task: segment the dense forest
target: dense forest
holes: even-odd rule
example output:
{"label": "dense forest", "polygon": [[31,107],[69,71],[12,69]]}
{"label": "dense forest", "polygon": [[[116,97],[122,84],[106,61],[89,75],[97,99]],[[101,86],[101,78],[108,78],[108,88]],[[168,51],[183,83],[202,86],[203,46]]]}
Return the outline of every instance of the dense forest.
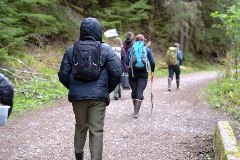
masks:
{"label": "dense forest", "polygon": [[210,16],[211,13],[217,11],[222,12],[226,12],[227,8],[233,5],[237,5],[238,0],[224,1],[226,0],[134,0],[125,0],[121,1],[115,0],[26,0],[1,0],[0,5],[0,23],[1,27],[0,34],[0,52],[1,50],[0,60],[6,59],[10,56],[19,54],[25,47],[51,45],[54,43],[67,42],[76,40],[79,35],[79,25],[83,17],[92,16],[99,19],[104,31],[115,27],[124,40],[127,31],[133,31],[135,34],[140,33],[144,34],[147,39],[153,42],[153,48],[156,54],[164,54],[165,49],[174,42],[179,42],[180,46],[184,53],[188,52],[196,55],[203,56],[212,62],[216,62],[230,50],[232,42],[224,29],[211,27],[215,24],[221,23],[221,19]]}

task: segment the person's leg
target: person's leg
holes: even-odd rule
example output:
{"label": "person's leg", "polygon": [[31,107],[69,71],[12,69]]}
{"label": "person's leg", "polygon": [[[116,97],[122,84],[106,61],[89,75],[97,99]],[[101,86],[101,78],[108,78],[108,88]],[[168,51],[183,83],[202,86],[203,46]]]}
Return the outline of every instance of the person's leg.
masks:
{"label": "person's leg", "polygon": [[134,118],[137,118],[138,116],[139,111],[141,106],[142,101],[144,98],[143,93],[146,87],[148,79],[146,74],[146,78],[138,78],[137,83],[137,92],[135,104],[136,108],[136,114],[134,114]]}
{"label": "person's leg", "polygon": [[174,72],[174,68],[173,67],[175,66],[169,66],[168,68],[169,72],[168,81],[168,91],[171,91],[171,85],[173,78]]}
{"label": "person's leg", "polygon": [[141,106],[142,100],[138,99],[136,99],[135,102],[135,107],[136,109],[134,114],[134,118],[138,118],[139,111]]}
{"label": "person's leg", "polygon": [[180,86],[179,87],[180,83],[180,66],[178,65],[176,65],[174,71],[175,69],[176,79],[177,90],[179,90]]}
{"label": "person's leg", "polygon": [[91,155],[91,159],[94,160],[100,160],[102,159],[103,145],[103,134],[104,120],[107,102],[103,101],[91,101],[90,104],[90,106],[88,110],[89,130],[89,144]]}
{"label": "person's leg", "polygon": [[87,133],[88,129],[88,119],[87,115],[88,109],[88,102],[86,101],[72,101],[73,111],[75,115],[76,124],[75,125],[75,130],[74,143],[76,159],[78,157],[82,157],[83,155],[83,151],[86,140]]}
{"label": "person's leg", "polygon": [[147,78],[143,77],[145,78],[138,78],[137,80],[137,84],[136,99],[138,99],[143,100],[144,98],[143,93],[147,85],[148,78],[146,77]]}
{"label": "person's leg", "polygon": [[131,73],[129,73],[129,83],[132,90],[131,97],[133,102],[134,110],[134,115],[137,114],[136,106],[135,101],[136,103],[137,88],[137,82],[136,75],[137,77],[136,73],[133,78]]}
{"label": "person's leg", "polygon": [[119,88],[118,93],[118,97],[121,98],[122,97],[121,94],[121,84],[119,84],[118,87]]}
{"label": "person's leg", "polygon": [[114,90],[114,96],[112,96],[116,99],[114,100],[118,100],[118,97],[119,87],[118,84]]}
{"label": "person's leg", "polygon": [[129,73],[129,83],[132,90],[131,95],[132,99],[136,99],[137,89],[137,74],[135,73],[133,78],[131,73]]}

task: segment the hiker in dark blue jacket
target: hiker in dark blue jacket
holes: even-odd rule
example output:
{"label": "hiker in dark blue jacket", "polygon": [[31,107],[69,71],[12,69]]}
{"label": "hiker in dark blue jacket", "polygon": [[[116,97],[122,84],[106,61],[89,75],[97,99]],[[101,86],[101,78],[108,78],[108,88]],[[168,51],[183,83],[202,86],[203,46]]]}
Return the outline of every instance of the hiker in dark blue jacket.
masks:
{"label": "hiker in dark blue jacket", "polygon": [[88,81],[80,80],[75,79],[72,73],[73,61],[73,45],[68,48],[65,53],[63,57],[61,65],[58,74],[60,82],[69,90],[68,97],[69,100],[72,104],[76,122],[75,127],[75,135],[74,140],[75,156],[77,160],[83,160],[84,146],[86,141],[88,129],[89,131],[89,146],[92,160],[102,160],[103,144],[103,132],[104,120],[106,108],[109,105],[110,101],[109,95],[115,88],[120,82],[122,74],[122,67],[121,63],[119,59],[111,47],[107,44],[102,42],[102,35],[100,23],[97,19],[89,17],[84,19],[81,24],[80,31],[80,40],[83,40],[88,37],[93,37],[97,41],[101,42],[101,50],[102,56],[103,70],[100,76],[97,80]]}
{"label": "hiker in dark blue jacket", "polygon": [[[129,76],[129,82],[132,90],[131,97],[133,102],[134,108],[134,118],[138,118],[138,114],[140,109],[141,104],[144,98],[143,93],[146,87],[148,80],[148,65],[145,70],[139,71],[137,71],[131,67],[130,61],[131,63],[131,58],[132,50],[134,46],[134,44],[133,43],[133,47],[129,49],[126,56],[125,63],[128,67],[129,66],[128,72]],[[144,45],[144,41],[145,39],[143,35],[142,34],[138,34],[136,37],[136,43],[142,42],[145,48],[146,48],[147,56],[147,61],[150,62],[150,67],[152,76],[154,74],[155,66],[155,61],[152,53],[150,49]]]}
{"label": "hiker in dark blue jacket", "polygon": [[182,65],[183,56],[182,55],[182,51],[178,48],[180,48],[180,45],[178,43],[174,43],[173,46],[174,47],[177,49],[177,55],[178,63],[175,65],[168,66],[169,75],[168,78],[168,91],[171,91],[171,85],[173,78],[175,72],[176,79],[176,82],[177,90],[181,89],[180,88],[180,65]]}
{"label": "hiker in dark blue jacket", "polygon": [[[127,31],[126,39],[123,43],[123,48],[124,48],[126,52],[127,54],[127,52],[132,46],[134,42],[134,33],[130,31],[128,33]],[[127,73],[128,68],[129,67],[125,65],[124,68],[124,72]]]}
{"label": "hiker in dark blue jacket", "polygon": [[10,80],[1,73],[0,74],[0,104],[10,106],[8,113],[8,118],[10,115],[13,107],[14,93],[14,89],[11,82],[10,81]]}

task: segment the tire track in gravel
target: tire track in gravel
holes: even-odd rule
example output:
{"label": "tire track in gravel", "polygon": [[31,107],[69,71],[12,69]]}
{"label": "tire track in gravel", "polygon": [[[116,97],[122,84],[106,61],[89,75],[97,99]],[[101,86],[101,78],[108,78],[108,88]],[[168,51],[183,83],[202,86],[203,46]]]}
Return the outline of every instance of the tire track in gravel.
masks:
{"label": "tire track in gravel", "polygon": [[[151,89],[151,85],[150,80],[144,94],[145,99],[143,101],[138,120],[133,118],[133,108],[130,96],[131,90],[122,90],[122,98],[119,100],[113,100],[113,95],[111,92],[111,103],[107,108],[104,131],[104,147],[103,160],[183,160],[206,159],[206,153],[211,147],[211,139],[206,138],[206,135],[214,131],[216,122],[221,116],[217,113],[205,102],[199,98],[199,94],[202,88],[206,87],[209,83],[215,80],[217,76],[216,72],[210,71],[208,72],[201,72],[194,74],[186,74],[181,76],[180,91],[175,90],[176,86],[174,80],[171,93],[167,91],[167,78],[155,78],[153,84],[154,106],[152,116],[151,113],[151,103],[150,99]],[[31,112],[27,115],[8,122],[6,127],[0,127],[0,160],[67,160],[74,159],[73,137],[74,135],[74,117],[71,104],[65,99],[54,102],[50,107],[42,109],[36,112]],[[85,150],[85,159],[89,159],[90,156],[87,139]],[[208,141],[202,141],[205,137]]]}

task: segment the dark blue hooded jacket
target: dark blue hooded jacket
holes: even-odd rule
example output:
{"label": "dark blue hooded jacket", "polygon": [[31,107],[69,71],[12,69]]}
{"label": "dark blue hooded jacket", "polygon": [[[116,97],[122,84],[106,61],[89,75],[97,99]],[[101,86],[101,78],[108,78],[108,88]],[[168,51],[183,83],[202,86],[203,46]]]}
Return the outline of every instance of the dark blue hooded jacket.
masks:
{"label": "dark blue hooded jacket", "polygon": [[8,118],[10,115],[12,110],[14,97],[14,89],[11,82],[10,81],[10,80],[1,73],[0,74],[0,104],[10,106],[10,108],[8,112]]}
{"label": "dark blue hooded jacket", "polygon": [[[100,77],[96,80],[92,81],[81,81],[75,79],[72,73],[72,65],[73,55],[72,53],[73,49],[73,45],[68,48],[65,53],[63,57],[59,72],[58,73],[59,80],[65,87],[69,89],[68,97],[69,101],[78,100],[100,100],[107,101],[107,106],[110,101],[109,97],[109,93],[111,93],[120,82],[122,74],[122,70],[121,63],[119,59],[115,53],[109,45],[105,43],[101,43],[102,61],[105,67],[102,72]],[[80,41],[86,36],[90,36],[94,38],[98,41],[102,42],[102,35],[100,23],[97,19],[89,17],[90,18],[85,18],[81,24],[80,31]]]}

